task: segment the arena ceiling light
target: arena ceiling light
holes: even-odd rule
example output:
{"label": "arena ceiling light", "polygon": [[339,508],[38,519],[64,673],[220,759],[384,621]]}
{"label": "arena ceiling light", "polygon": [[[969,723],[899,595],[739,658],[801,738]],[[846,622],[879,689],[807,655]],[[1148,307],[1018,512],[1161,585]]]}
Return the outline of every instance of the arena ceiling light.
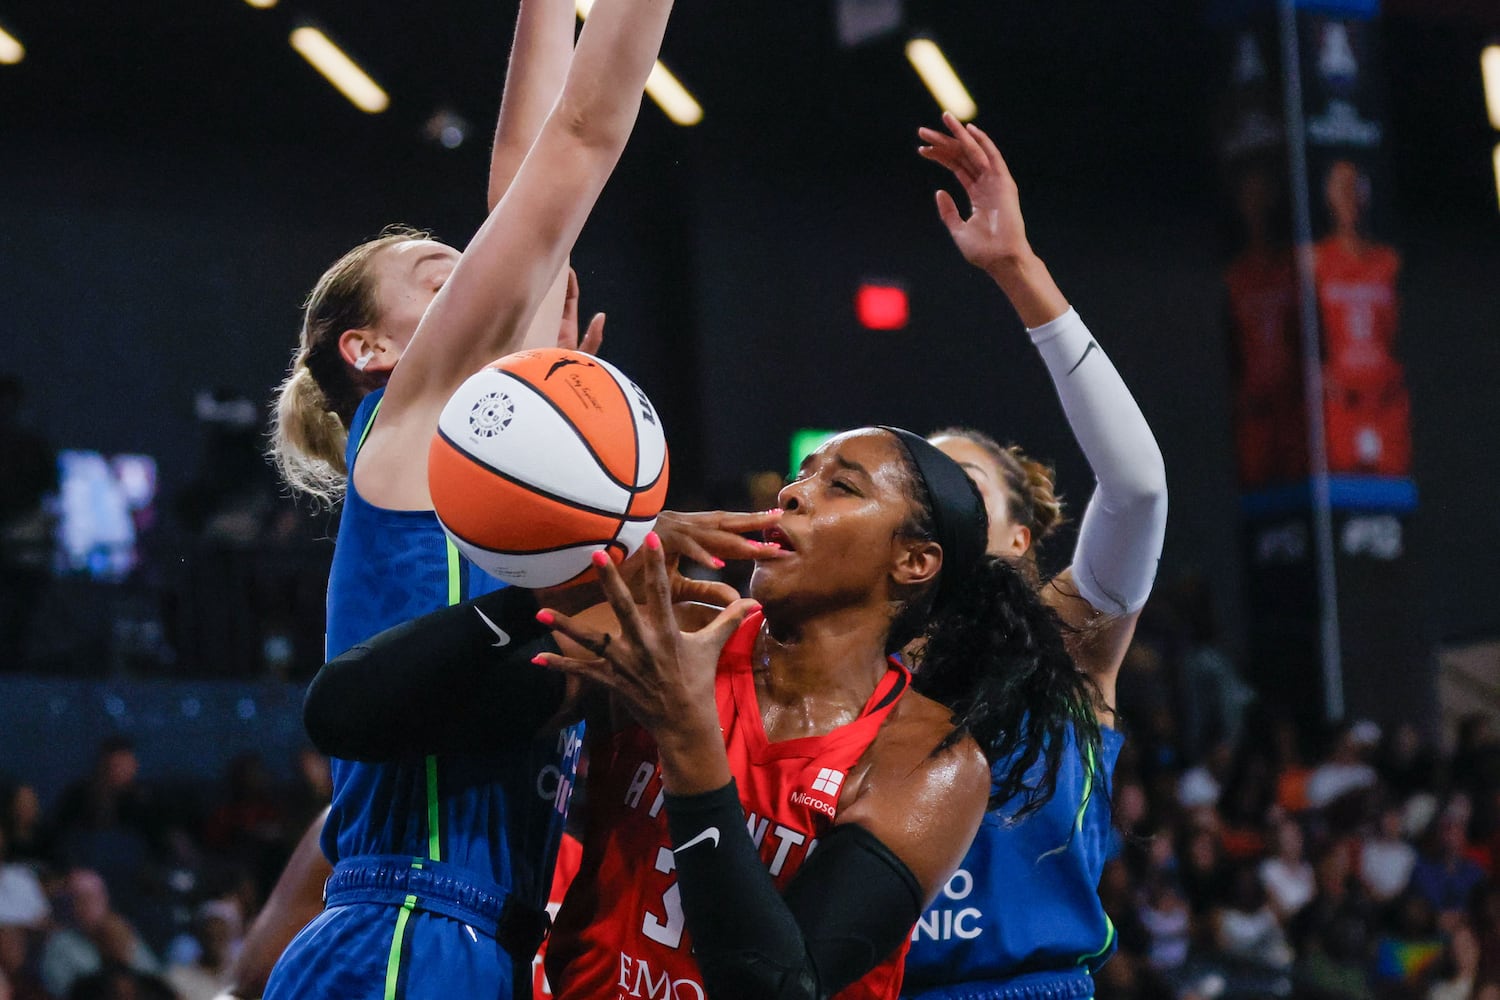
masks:
{"label": "arena ceiling light", "polygon": [[1481,66],[1489,120],[1493,128],[1500,131],[1500,44],[1486,46],[1481,52]]}
{"label": "arena ceiling light", "polygon": [[248,5],[260,9],[268,9],[276,6],[278,0],[244,0]]}
{"label": "arena ceiling light", "polygon": [[[680,126],[689,127],[700,123],[705,115],[702,106],[679,80],[661,61],[657,60],[646,82],[645,91],[671,121]],[[580,20],[586,20],[594,0],[575,0],[575,9]]]}
{"label": "arena ceiling light", "polygon": [[1500,198],[1500,144],[1496,144],[1493,153],[1493,161],[1496,185],[1497,198]]}
{"label": "arena ceiling light", "polygon": [[293,31],[290,37],[291,46],[300,54],[352,103],[361,110],[371,114],[383,112],[389,105],[389,96],[368,74],[321,31],[314,27],[302,26]]}
{"label": "arena ceiling light", "polygon": [[0,64],[13,65],[22,61],[25,56],[25,48],[20,41],[10,34],[2,27],[0,27]]}
{"label": "arena ceiling light", "polygon": [[971,121],[978,115],[977,105],[938,45],[929,38],[918,37],[909,41],[906,47],[906,56],[938,103],[943,109],[951,112],[962,121]]}

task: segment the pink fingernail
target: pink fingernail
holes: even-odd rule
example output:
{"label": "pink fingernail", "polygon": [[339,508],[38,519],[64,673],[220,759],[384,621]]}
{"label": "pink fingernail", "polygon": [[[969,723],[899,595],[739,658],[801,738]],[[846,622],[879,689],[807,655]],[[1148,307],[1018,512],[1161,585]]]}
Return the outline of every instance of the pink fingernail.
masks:
{"label": "pink fingernail", "polygon": [[606,566],[610,563],[609,557],[603,550],[595,552],[590,559],[596,567],[602,568]]}
{"label": "pink fingernail", "polygon": [[711,559],[710,565],[716,569],[720,569],[724,568],[726,564],[724,560],[715,557]]}
{"label": "pink fingernail", "polygon": [[535,616],[537,621],[546,626],[552,626],[555,622],[555,618],[554,614],[546,610],[541,610]]}
{"label": "pink fingernail", "polygon": [[784,514],[784,509],[778,507],[770,510],[767,513],[774,516],[780,516]]}
{"label": "pink fingernail", "polygon": [[544,667],[548,665],[547,661],[543,655],[539,655],[532,658],[530,662],[535,665]]}
{"label": "pink fingernail", "polygon": [[653,551],[660,551],[662,547],[658,534],[653,531],[647,534],[645,541],[646,546]]}
{"label": "pink fingernail", "polygon": [[762,549],[769,550],[780,550],[781,548],[780,543],[769,542],[758,543]]}

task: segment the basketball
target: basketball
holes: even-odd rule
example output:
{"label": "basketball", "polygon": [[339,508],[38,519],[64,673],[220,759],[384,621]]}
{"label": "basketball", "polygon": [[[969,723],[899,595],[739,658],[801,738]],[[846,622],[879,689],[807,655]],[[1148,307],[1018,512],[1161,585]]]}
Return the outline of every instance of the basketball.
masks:
{"label": "basketball", "polygon": [[667,447],[657,412],[643,391],[617,368],[596,357],[562,348],[521,351],[496,361],[465,381],[444,407],[429,452],[428,478],[433,504],[440,523],[459,550],[483,570],[509,583],[534,588],[568,583],[591,571],[591,555],[603,549],[618,563],[640,547],[663,506],[668,483]]}

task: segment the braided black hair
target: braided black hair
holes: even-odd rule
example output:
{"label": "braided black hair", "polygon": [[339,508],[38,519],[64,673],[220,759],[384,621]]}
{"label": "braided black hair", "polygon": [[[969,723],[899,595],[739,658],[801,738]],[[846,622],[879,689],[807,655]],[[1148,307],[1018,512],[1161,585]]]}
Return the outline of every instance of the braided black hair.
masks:
{"label": "braided black hair", "polygon": [[[1000,557],[985,555],[965,573],[965,580],[943,588],[944,602],[934,608],[935,584],[906,602],[893,623],[889,643],[894,651],[920,640],[914,655],[913,689],[953,710],[953,728],[935,752],[947,749],[967,734],[974,737],[994,771],[990,805],[992,809],[1020,800],[1012,815],[1017,819],[1041,808],[1054,794],[1071,727],[1075,748],[1096,786],[1103,789],[1101,731],[1094,709],[1098,692],[1091,678],[1075,664],[1064,643],[1064,625],[1018,568]],[[914,461],[906,457],[915,502],[913,519],[901,530],[907,536],[933,540],[933,499]]]}

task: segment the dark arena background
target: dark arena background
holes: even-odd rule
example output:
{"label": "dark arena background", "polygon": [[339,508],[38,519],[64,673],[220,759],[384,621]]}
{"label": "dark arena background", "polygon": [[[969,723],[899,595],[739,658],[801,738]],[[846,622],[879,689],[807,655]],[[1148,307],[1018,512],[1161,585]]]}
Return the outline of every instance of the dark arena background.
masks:
{"label": "dark arena background", "polygon": [[[1119,680],[1126,746],[1112,786],[1119,843],[1100,889],[1121,949],[1099,974],[1098,997],[1500,997],[1500,981],[1500,263],[1500,5],[1490,0],[1158,0],[781,0],[736,5],[678,0],[661,58],[702,107],[700,123],[677,125],[651,100],[573,255],[585,314],[608,312],[603,354],[642,384],[660,411],[671,447],[673,510],[770,507],[801,433],[888,422],[921,431],[970,424],[1051,460],[1074,523],[1043,552],[1044,569],[1061,570],[1094,481],[1021,325],[995,286],[959,258],[932,205],[946,174],[915,156],[916,131],[942,110],[906,55],[913,37],[938,43],[1018,179],[1029,237],[1138,399],[1165,456],[1171,512],[1156,586]],[[153,0],[0,0],[0,630],[0,930],[23,928],[0,953],[0,997],[116,996],[78,992],[105,947],[75,916],[97,870],[139,948],[132,967],[192,1000],[202,978],[169,974],[233,948],[330,786],[300,724],[301,690],[323,662],[324,598],[338,515],[291,500],[264,457],[269,403],[296,341],[302,301],[325,266],[388,223],[410,223],[462,249],[484,218],[485,173],[515,17],[514,0]],[[1249,238],[1248,177],[1263,177],[1285,261],[1333,232],[1339,171],[1355,186],[1361,231],[1401,259],[1380,316],[1395,324],[1388,382],[1316,409],[1327,427],[1309,454],[1305,404],[1275,418],[1257,404],[1249,299],[1239,300],[1233,263]],[[1301,401],[1311,372],[1340,387],[1334,343],[1364,335],[1353,312],[1321,312],[1310,263],[1285,290],[1317,324],[1285,389]],[[1221,933],[1243,870],[1313,882],[1308,898],[1275,913],[1253,948]],[[302,27],[322,30],[384,89],[389,106],[373,114],[354,107],[288,43]],[[12,892],[3,872],[21,864],[39,876],[41,910]],[[1319,774],[1365,793],[1308,801]],[[1396,887],[1383,867],[1399,843],[1416,860]]]}

